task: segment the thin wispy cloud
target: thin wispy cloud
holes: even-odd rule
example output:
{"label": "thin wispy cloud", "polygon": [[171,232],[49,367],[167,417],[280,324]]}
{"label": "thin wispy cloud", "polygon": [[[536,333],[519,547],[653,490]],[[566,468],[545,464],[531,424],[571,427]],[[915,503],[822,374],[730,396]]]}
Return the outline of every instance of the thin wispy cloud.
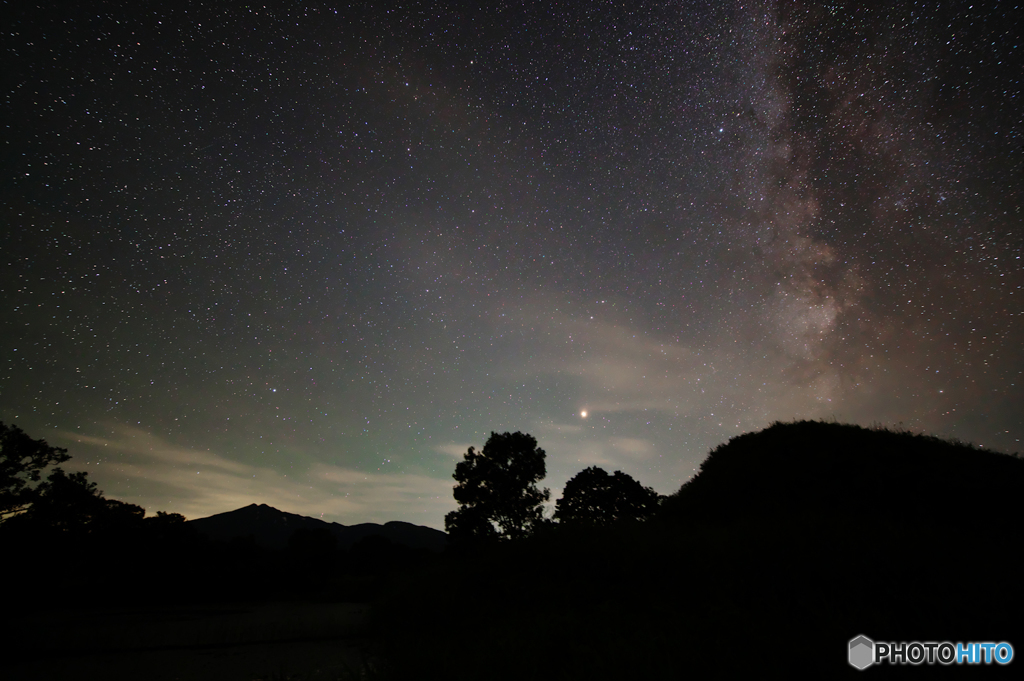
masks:
{"label": "thin wispy cloud", "polygon": [[115,426],[108,437],[88,436],[64,432],[58,434],[61,440],[74,443],[80,454],[74,461],[96,459],[103,463],[84,467],[88,473],[103,471],[105,478],[116,478],[120,484],[106,495],[149,506],[154,498],[162,504],[148,511],[172,510],[191,518],[204,517],[254,503],[264,503],[288,512],[327,518],[346,524],[365,522],[385,522],[401,518],[409,522],[436,523],[435,519],[455,507],[451,493],[453,482],[415,474],[366,472],[315,461],[305,470],[288,475],[275,469],[238,462],[216,453],[177,446],[138,428]]}

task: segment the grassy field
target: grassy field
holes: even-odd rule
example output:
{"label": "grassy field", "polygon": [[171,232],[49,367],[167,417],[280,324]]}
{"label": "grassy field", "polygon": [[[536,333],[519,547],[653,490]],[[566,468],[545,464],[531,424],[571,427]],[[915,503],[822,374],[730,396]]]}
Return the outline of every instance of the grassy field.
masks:
{"label": "grassy field", "polygon": [[314,680],[321,681],[354,678],[367,659],[368,641],[362,633],[367,606],[356,604],[275,603],[269,604],[146,609],[115,609],[84,612],[49,612],[30,616],[19,626],[13,650],[0,673],[8,681],[43,679],[55,681],[102,679],[106,681],[147,679],[153,681],[190,680],[253,681]]}

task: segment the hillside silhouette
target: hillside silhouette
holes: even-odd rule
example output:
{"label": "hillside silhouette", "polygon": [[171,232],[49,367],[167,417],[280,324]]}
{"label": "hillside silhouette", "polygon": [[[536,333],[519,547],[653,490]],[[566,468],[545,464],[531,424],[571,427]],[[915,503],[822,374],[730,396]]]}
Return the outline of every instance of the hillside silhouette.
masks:
{"label": "hillside silhouette", "polygon": [[[366,603],[382,590],[390,573],[415,568],[446,548],[447,535],[439,530],[398,521],[347,526],[281,511],[265,504],[253,505],[190,522],[175,514],[142,519],[143,508],[131,507],[130,523],[117,518],[82,526],[83,513],[75,507],[64,514],[76,521],[71,531],[11,521],[0,527],[0,547],[6,555],[18,557],[0,564],[0,577],[8,583],[23,583],[31,586],[11,592],[6,596],[11,607],[55,608],[134,607],[304,599]],[[124,503],[100,498],[98,502],[118,510]]]}
{"label": "hillside silhouette", "polygon": [[911,522],[937,522],[963,524],[1006,520],[1022,512],[1018,497],[1024,489],[1024,459],[920,434],[817,421],[791,423],[776,423],[764,430],[736,437],[712,451],[701,465],[699,473],[666,502],[662,516],[713,522],[724,522],[806,512],[822,515],[856,517]]}
{"label": "hillside silhouette", "polygon": [[[846,642],[861,633],[880,641],[1020,641],[1019,615],[1024,597],[1018,574],[1024,486],[1024,459],[932,437],[829,422],[776,423],[765,430],[736,437],[712,451],[696,476],[665,502],[654,520],[602,528],[549,527],[524,541],[453,555],[378,608],[379,626],[397,679],[414,674],[455,679],[520,679],[543,674],[565,679],[732,677],[782,668],[832,678],[861,673],[846,664]],[[925,665],[919,668],[872,668],[872,672],[964,673]]]}
{"label": "hillside silhouette", "polygon": [[245,507],[203,518],[188,521],[188,525],[199,534],[213,540],[228,541],[252,537],[256,545],[265,549],[283,549],[288,547],[290,538],[299,530],[315,531],[320,530],[330,533],[336,540],[338,549],[348,550],[362,540],[374,536],[382,537],[392,543],[414,549],[425,549],[435,552],[443,550],[447,544],[447,535],[442,531],[401,521],[391,521],[384,524],[366,523],[349,526],[282,511],[265,504],[253,504]]}

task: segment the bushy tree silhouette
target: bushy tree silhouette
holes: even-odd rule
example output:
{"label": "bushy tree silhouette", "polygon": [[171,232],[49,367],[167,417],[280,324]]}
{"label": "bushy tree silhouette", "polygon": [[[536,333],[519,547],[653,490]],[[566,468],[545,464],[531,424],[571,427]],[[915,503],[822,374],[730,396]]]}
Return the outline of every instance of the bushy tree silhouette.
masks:
{"label": "bushy tree silhouette", "polygon": [[68,474],[58,467],[37,488],[39,496],[28,509],[17,518],[18,523],[24,523],[34,528],[74,535],[117,532],[141,527],[146,510],[137,505],[103,497],[96,484],[88,480],[87,473],[81,472]]}
{"label": "bushy tree silhouette", "polygon": [[[208,597],[216,592],[193,567],[218,563],[218,554],[199,542],[180,514],[161,512],[147,519],[142,506],[104,497],[85,472],[66,473],[59,465],[69,460],[66,450],[51,447],[41,440],[33,440],[17,428],[0,425],[0,495],[4,501],[0,533],[0,583],[20,585],[3,593],[5,606],[12,612],[20,612],[27,608],[70,607],[95,602],[100,596],[105,603],[144,603]],[[249,563],[245,563],[226,576],[241,589],[248,585],[237,576]],[[11,631],[0,626],[0,635],[9,635]]]}
{"label": "bushy tree silhouette", "polygon": [[[67,462],[70,458],[66,449],[49,446],[44,440],[34,440],[16,426],[7,426],[0,422],[0,515],[6,529],[15,532],[19,530],[78,536],[100,533],[108,534],[143,528],[145,510],[140,506],[104,497],[85,472],[68,473],[58,466],[52,469],[46,479],[40,482],[43,470],[50,466]],[[145,520],[145,528],[163,532],[174,531],[185,522],[179,514],[158,513],[156,517]]]}
{"label": "bushy tree silhouette", "polygon": [[40,482],[42,471],[48,467],[66,462],[70,457],[65,449],[50,446],[43,440],[36,440],[31,438],[15,425],[8,426],[0,422],[0,520],[27,510],[39,497],[41,493],[38,487],[33,487],[29,483]]}
{"label": "bushy tree silhouette", "polygon": [[536,438],[520,432],[499,434],[493,431],[482,451],[478,452],[471,446],[457,467],[453,476],[458,483],[454,490],[454,496],[460,507],[445,516],[446,529],[455,541],[495,538],[514,539],[528,535],[542,520],[542,503],[551,497],[548,489],[538,489],[537,484],[546,475],[545,450],[538,448]]}
{"label": "bushy tree silhouette", "polygon": [[612,476],[601,468],[594,466],[585,469],[567,482],[561,499],[557,500],[554,518],[564,524],[607,525],[622,521],[637,521],[646,520],[654,514],[659,506],[660,496],[652,489],[644,486],[627,474],[617,470]]}

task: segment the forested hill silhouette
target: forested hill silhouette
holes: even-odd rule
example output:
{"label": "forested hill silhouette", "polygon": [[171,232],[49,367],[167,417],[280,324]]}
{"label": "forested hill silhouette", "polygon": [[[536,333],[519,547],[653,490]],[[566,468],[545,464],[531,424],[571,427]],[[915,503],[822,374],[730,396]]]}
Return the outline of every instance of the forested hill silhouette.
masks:
{"label": "forested hill silhouette", "polygon": [[791,423],[776,423],[764,430],[736,437],[712,451],[700,467],[700,472],[664,503],[664,516],[705,521],[729,521],[745,518],[800,514],[835,515],[935,523],[1018,522],[1024,519],[1019,499],[1024,487],[1024,459],[926,435],[818,421],[802,421]]}
{"label": "forested hill silhouette", "polygon": [[240,509],[190,521],[186,523],[200,534],[219,541],[228,541],[252,536],[258,546],[268,549],[283,549],[287,547],[292,536],[297,530],[327,530],[336,538],[338,549],[347,550],[362,539],[371,536],[380,536],[397,545],[403,545],[413,549],[426,549],[437,552],[443,550],[449,539],[444,532],[431,528],[393,520],[384,524],[366,523],[349,526],[281,511],[265,504],[252,504]]}
{"label": "forested hill silhouette", "polygon": [[[738,436],[711,452],[697,475],[664,502],[652,520],[603,526],[548,523],[523,540],[498,542],[444,554],[440,561],[378,608],[379,628],[387,637],[395,677],[518,679],[535,677],[537,668],[559,679],[684,678],[759,678],[775,670],[788,677],[863,678],[847,661],[848,641],[863,634],[875,641],[1010,641],[1019,651],[1024,584],[1019,577],[1019,537],[1024,535],[1024,459],[923,435],[834,423],[804,422],[777,423],[762,431]],[[965,669],[923,665],[891,668],[902,677],[916,672],[964,676]]]}

